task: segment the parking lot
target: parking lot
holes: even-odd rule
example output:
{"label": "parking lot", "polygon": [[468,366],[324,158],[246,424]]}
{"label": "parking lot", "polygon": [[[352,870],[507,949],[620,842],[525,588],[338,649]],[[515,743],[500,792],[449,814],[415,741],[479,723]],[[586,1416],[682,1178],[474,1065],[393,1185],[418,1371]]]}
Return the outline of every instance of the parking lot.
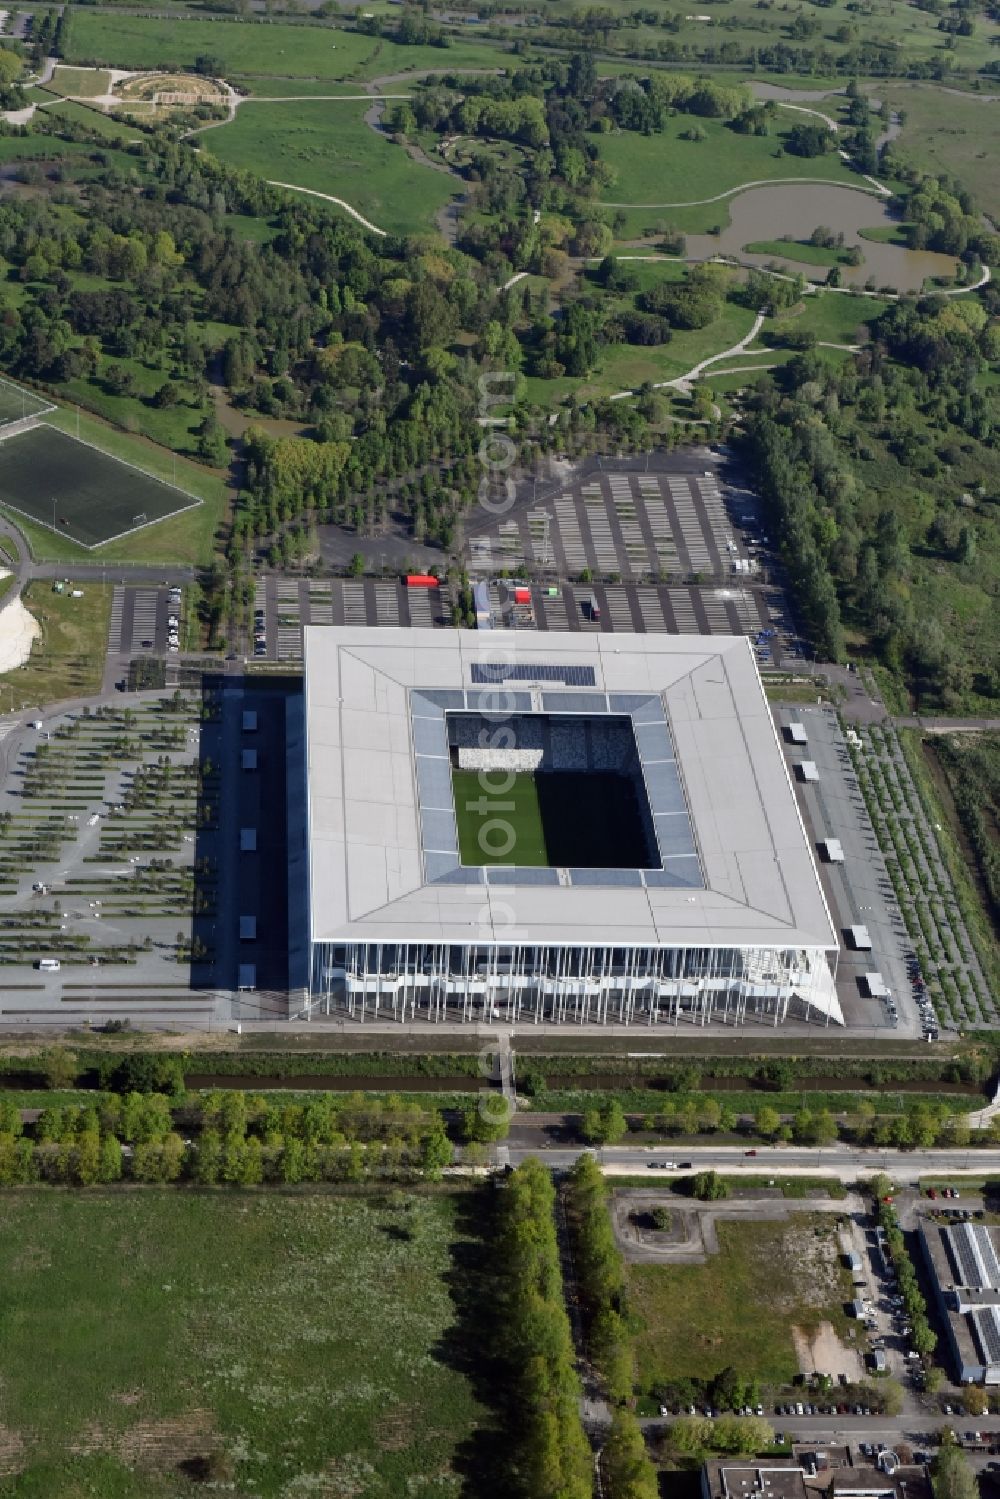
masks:
{"label": "parking lot", "polygon": [[[560,631],[644,632],[762,636],[757,653],[763,668],[780,658],[780,647],[762,632],[780,629],[781,601],[775,589],[739,585],[692,586],[601,584],[518,585],[519,594],[527,587],[530,597],[528,605],[516,602],[514,582],[489,583],[494,627]],[[450,604],[442,588],[407,588],[401,579],[325,580],[291,580],[266,575],[256,584],[254,638],[247,653],[261,659],[293,662],[301,658],[303,625],[350,625],[431,628],[451,627]]]}
{"label": "parking lot", "polygon": [[[817,782],[794,781],[806,828],[815,847],[821,840],[838,839],[843,849],[843,863],[818,858],[818,868],[833,922],[842,942],[836,984],[846,1024],[881,1028],[905,1036],[921,1036],[924,1027],[907,971],[908,938],[879,845],[833,708],[806,705],[800,709],[781,708],[776,716],[783,728],[795,720],[805,725],[807,744],[794,748],[786,742],[785,751],[791,766],[810,760],[817,766]],[[886,1000],[866,997],[863,974],[880,972],[890,995]],[[871,941],[870,951],[852,948],[844,934],[854,925],[867,928]]]}
{"label": "parking lot", "polygon": [[465,534],[469,571],[483,575],[526,568],[532,576],[570,578],[587,571],[596,578],[636,581],[652,577],[727,579],[759,571],[756,519],[751,496],[724,479],[721,455],[703,447],[676,454],[650,455],[647,467],[612,460],[567,471],[563,481],[533,480],[520,486],[514,503],[497,519],[485,511],[470,520]]}
{"label": "parking lot", "polygon": [[183,594],[179,586],[130,586],[117,584],[113,591],[108,640],[109,655],[118,656],[140,655],[144,653],[168,654],[180,647],[179,625]]}

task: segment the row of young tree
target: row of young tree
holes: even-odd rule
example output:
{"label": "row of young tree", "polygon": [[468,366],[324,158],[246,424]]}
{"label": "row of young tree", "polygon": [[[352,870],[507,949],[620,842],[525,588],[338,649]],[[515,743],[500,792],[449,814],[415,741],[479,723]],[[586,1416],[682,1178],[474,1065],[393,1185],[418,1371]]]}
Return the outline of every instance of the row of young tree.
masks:
{"label": "row of young tree", "polygon": [[591,1499],[593,1488],[591,1454],[580,1416],[581,1387],[576,1373],[572,1335],[566,1309],[555,1221],[556,1196],[550,1172],[537,1160],[529,1159],[506,1178],[499,1207],[496,1254],[504,1269],[499,1285],[500,1358],[506,1369],[505,1398],[510,1408],[508,1492],[523,1499]]}
{"label": "row of young tree", "polygon": [[396,1100],[355,1099],[342,1106],[321,1098],[304,1103],[276,1103],[234,1092],[211,1094],[194,1108],[159,1094],[104,1095],[96,1103],[46,1108],[26,1134],[19,1108],[0,1100],[0,1186],[24,1185],[36,1181],[87,1186],[127,1179],[145,1184],[189,1181],[202,1185],[256,1186],[262,1183],[357,1182],[372,1178],[409,1179],[421,1174],[435,1179],[453,1156],[440,1112],[425,1111]]}
{"label": "row of young tree", "polygon": [[937,1336],[929,1323],[926,1301],[920,1288],[913,1263],[907,1251],[904,1235],[889,1191],[882,1189],[888,1185],[884,1179],[878,1177],[873,1184],[873,1194],[877,1207],[877,1220],[884,1232],[886,1249],[890,1258],[911,1327],[910,1340],[917,1353],[929,1358],[937,1346]]}
{"label": "row of young tree", "polygon": [[612,1408],[612,1424],[602,1452],[602,1470],[609,1499],[655,1499],[658,1492],[656,1472],[648,1456],[642,1432],[632,1408],[635,1375],[631,1339],[634,1326],[628,1310],[624,1261],[614,1238],[604,1179],[593,1158],[586,1154],[579,1157],[567,1178],[564,1198],[585,1341],[590,1360],[600,1376]]}

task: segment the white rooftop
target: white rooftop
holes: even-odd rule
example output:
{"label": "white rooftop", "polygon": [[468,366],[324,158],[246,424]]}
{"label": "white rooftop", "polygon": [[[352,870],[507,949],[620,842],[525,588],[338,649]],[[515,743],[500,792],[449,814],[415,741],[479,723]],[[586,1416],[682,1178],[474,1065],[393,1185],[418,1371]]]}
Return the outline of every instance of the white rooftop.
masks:
{"label": "white rooftop", "polygon": [[[743,638],[632,634],[441,631],[308,626],[304,633],[311,939],[338,942],[466,942],[807,947],[833,949],[838,944],[749,642]],[[612,871],[566,885],[547,872],[532,873],[552,883],[512,883],[491,871],[457,866],[441,877],[425,849],[414,737],[414,703],[502,712],[505,690],[531,693],[535,666],[544,666],[534,701],[548,711],[593,711],[584,701],[604,701],[599,711],[622,711],[627,699],[666,718],[697,857],[697,887],[672,885],[667,874]],[[504,687],[480,685],[499,662],[517,673]],[[570,691],[551,675],[566,667]]]}

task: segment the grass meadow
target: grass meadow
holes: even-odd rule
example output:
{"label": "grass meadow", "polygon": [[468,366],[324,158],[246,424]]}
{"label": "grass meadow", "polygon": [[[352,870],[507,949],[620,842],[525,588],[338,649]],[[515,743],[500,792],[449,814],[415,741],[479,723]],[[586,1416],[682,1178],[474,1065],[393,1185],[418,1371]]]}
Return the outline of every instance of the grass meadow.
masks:
{"label": "grass meadow", "polygon": [[234,121],[202,136],[202,147],[234,167],[256,172],[262,177],[341,197],[378,227],[396,234],[432,229],[435,212],[452,198],[456,184],[448,176],[413,161],[402,148],[369,128],[364,121],[365,103],[314,101],[243,106]]}
{"label": "grass meadow", "polygon": [[[604,192],[604,201],[616,205],[665,206],[697,203],[752,181],[779,181],[797,177],[852,184],[858,181],[835,152],[811,159],[778,152],[787,129],[768,136],[742,135],[728,128],[722,121],[684,116],[670,117],[664,132],[647,136],[634,132],[618,132],[597,138],[602,159],[618,173],[615,183]],[[683,140],[682,135],[696,123],[705,133],[705,139],[698,141]],[[725,222],[725,204],[714,204],[714,222]]]}
{"label": "grass meadow", "polygon": [[843,1304],[848,1299],[849,1281],[840,1264],[833,1216],[802,1212],[783,1222],[716,1223],[720,1252],[702,1265],[629,1265],[630,1303],[644,1325],[636,1340],[639,1385],[645,1390],[660,1381],[689,1376],[708,1378],[730,1365],[766,1385],[782,1385],[800,1372],[792,1335],[793,1326],[810,1335],[825,1320],[843,1337],[849,1327]]}
{"label": "grass meadow", "polygon": [[107,70],[58,66],[55,71],[47,87],[54,93],[79,98],[92,98],[111,92],[111,75]]}
{"label": "grass meadow", "polygon": [[[1000,127],[1000,101],[942,91],[932,86],[894,80],[876,88],[879,97],[886,96],[894,109],[905,111],[904,127],[892,148],[898,160],[931,173],[956,176],[975,195],[980,207],[994,218],[1000,215],[1000,153],[994,148]],[[996,93],[995,86],[987,83],[987,90]]]}
{"label": "grass meadow", "polygon": [[100,689],[107,643],[112,586],[91,581],[82,585],[83,598],[73,599],[68,591],[57,595],[48,580],[36,580],[26,585],[22,595],[25,606],[41,625],[41,636],[34,642],[29,660],[24,666],[0,676],[0,706],[50,702],[74,696],[92,694]]}
{"label": "grass meadow", "polygon": [[74,12],[68,61],[136,69],[192,68],[199,56],[210,55],[218,61],[222,75],[229,79],[243,75],[330,80],[364,79],[386,74],[432,68],[489,67],[502,66],[503,53],[485,43],[461,41],[450,47],[410,46],[325,25],[177,18],[154,19],[131,15],[81,12]]}
{"label": "grass meadow", "polygon": [[273,1499],[329,1494],[446,1499],[462,1492],[457,1453],[482,1415],[466,1377],[448,1362],[455,1309],[447,1283],[460,1237],[460,1193],[215,1193],[153,1188],[94,1192],[27,1191],[6,1195],[0,1229],[0,1260],[5,1272],[4,1382],[0,1396],[0,1495],[29,1499],[73,1499],[91,1493],[106,1499],[174,1499],[199,1478],[221,1489]]}
{"label": "grass meadow", "polygon": [[[848,0],[831,0],[817,19],[817,29],[805,45],[826,56],[843,56],[862,37],[900,50],[904,57],[923,61],[946,60],[949,68],[979,68],[992,57],[999,26],[986,16],[978,18],[971,37],[955,37],[952,49],[947,48],[948,37],[937,29],[937,14],[910,6],[898,6],[894,0],[870,0],[861,18]],[[780,42],[797,44],[793,28],[797,13],[777,7],[762,11],[756,0],[733,0],[714,20],[698,14],[678,12],[665,0],[653,0],[644,9],[659,12],[661,18],[669,16],[677,28],[671,31],[680,46],[697,50],[727,42],[742,48],[772,46]],[[618,51],[630,50],[636,56],[645,47],[655,47],[662,38],[660,27],[646,23],[612,32],[611,45]],[[842,85],[843,81],[816,75],[769,75],[762,71],[758,76],[791,88],[814,89]],[[579,8],[572,0],[550,0],[544,11],[551,22],[566,18]],[[602,73],[617,67],[605,58],[600,65]],[[622,71],[636,71],[636,63],[617,64]],[[847,25],[850,36],[845,39],[840,30]]]}

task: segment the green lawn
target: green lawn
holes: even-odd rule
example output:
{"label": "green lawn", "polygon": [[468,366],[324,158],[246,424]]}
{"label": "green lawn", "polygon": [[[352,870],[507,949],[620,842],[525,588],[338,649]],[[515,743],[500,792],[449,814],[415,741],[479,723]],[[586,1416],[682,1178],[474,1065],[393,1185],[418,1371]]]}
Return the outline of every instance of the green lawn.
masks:
{"label": "green lawn", "polygon": [[347,31],[335,26],[191,19],[151,19],[132,15],[94,13],[74,10],[69,51],[69,61],[142,69],[192,68],[200,55],[217,58],[224,76],[245,75],[331,80],[360,79],[402,71],[431,68],[503,66],[503,52],[484,43],[460,41],[451,47],[403,46],[391,41]]}
{"label": "green lawn", "polygon": [[[893,0],[870,0],[862,16],[847,0],[833,0],[819,13],[817,33],[804,44],[802,67],[808,67],[810,51],[816,58],[817,74],[755,74],[785,87],[812,90],[842,86],[848,73],[842,72],[839,78],[827,78],[819,70],[827,57],[846,58],[859,41],[886,44],[900,53],[903,59],[926,63],[939,59],[955,69],[980,67],[993,56],[990,44],[997,34],[996,23],[978,15],[972,36],[949,39],[937,27],[937,13],[895,4]],[[686,70],[696,71],[695,58],[722,43],[738,48],[744,55],[749,48],[768,48],[784,42],[797,52],[801,49],[791,29],[798,13],[775,7],[762,11],[757,0],[733,0],[710,21],[700,20],[697,13],[680,11],[661,0],[654,0],[643,9],[660,13],[661,22],[669,16],[673,38],[691,60],[684,63]],[[646,47],[652,54],[662,42],[663,32],[657,25],[641,24],[611,32],[610,45],[617,51],[639,56]],[[580,8],[570,0],[550,0],[544,9],[547,18],[564,20]],[[636,62],[616,64],[602,57],[599,68],[602,75],[636,70]],[[850,34],[847,40],[837,34],[846,25]],[[947,49],[947,41],[953,40],[953,50]]]}
{"label": "green lawn", "polygon": [[365,103],[310,102],[254,105],[241,109],[234,121],[204,134],[201,147],[235,167],[253,171],[266,178],[341,197],[378,227],[390,232],[404,233],[432,229],[435,211],[448,202],[459,185],[448,176],[413,161],[402,148],[370,129],[364,122]]}
{"label": "green lawn", "polygon": [[669,380],[685,373],[707,357],[731,347],[749,332],[755,315],[748,309],[732,303],[725,303],[719,319],[702,329],[675,330],[669,344],[650,347],[612,345],[601,351],[600,387],[609,393],[626,388],[635,389],[644,382]]}
{"label": "green lawn", "polygon": [[41,635],[33,644],[29,660],[25,665],[0,676],[0,707],[47,703],[70,697],[92,694],[100,689],[106,652],[112,588],[110,584],[82,583],[83,598],[72,598],[69,591],[57,595],[48,580],[36,580],[26,585],[22,595],[25,606],[41,625]]}
{"label": "green lawn", "polygon": [[636,1340],[639,1385],[645,1390],[658,1381],[687,1376],[708,1378],[729,1365],[768,1384],[787,1384],[799,1371],[791,1329],[797,1326],[807,1335],[828,1320],[843,1339],[850,1325],[843,1309],[851,1288],[848,1273],[841,1267],[833,1216],[797,1212],[786,1222],[717,1223],[720,1252],[702,1265],[662,1266],[633,1264],[628,1270],[631,1305],[644,1324]]}
{"label": "green lawn", "polygon": [[863,342],[868,336],[868,323],[876,319],[889,304],[880,298],[820,290],[803,298],[791,311],[776,318],[767,318],[762,331],[766,343],[768,334],[779,338],[787,330],[813,332],[819,341],[837,343]]}
{"label": "green lawn", "polygon": [[104,114],[99,107],[70,99],[66,99],[61,102],[50,104],[44,111],[46,118],[67,120],[84,126],[111,140],[129,142],[139,138],[139,132],[130,124],[113,115]]}
{"label": "green lawn", "polygon": [[[663,133],[649,136],[625,131],[597,137],[601,157],[617,172],[617,181],[603,193],[605,203],[660,206],[692,204],[730,191],[747,182],[804,178],[855,184],[857,180],[835,152],[814,159],[776,153],[788,131],[782,118],[782,129],[767,137],[738,134],[719,121],[679,115],[669,119]],[[706,132],[706,139],[696,142],[681,139],[682,134],[696,123]],[[715,204],[715,222],[725,222],[725,205]]]}
{"label": "green lawn", "polygon": [[831,266],[849,262],[846,250],[826,246],[815,245],[808,241],[783,239],[770,239],[747,243],[741,249],[749,254],[776,256],[813,266]]}
{"label": "green lawn", "polygon": [[893,224],[858,229],[859,237],[873,242],[893,244],[903,248],[908,248],[907,230],[910,226],[901,222]]}
{"label": "green lawn", "polygon": [[111,75],[106,70],[60,66],[55,69],[52,79],[47,86],[55,93],[76,98],[91,98],[109,93],[111,89]]}
{"label": "green lawn", "polygon": [[25,1499],[172,1499],[192,1491],[191,1478],[213,1479],[212,1488],[274,1499],[326,1494],[444,1498],[465,1492],[456,1454],[480,1415],[467,1379],[442,1350],[456,1318],[447,1284],[462,1202],[461,1194],[215,1193],[153,1188],[128,1191],[27,1191],[6,1195],[0,1230],[0,1260],[5,1270],[3,1419],[5,1468],[0,1494]]}
{"label": "green lawn", "polygon": [[[972,94],[960,96],[938,90],[931,85],[894,80],[874,85],[880,98],[886,97],[894,109],[905,110],[904,128],[891,149],[900,161],[936,175],[943,174],[956,176],[975,196],[981,208],[995,218],[1000,212],[1000,153],[994,148],[1000,123],[1000,102],[986,102]],[[987,81],[986,92],[999,91]]]}

